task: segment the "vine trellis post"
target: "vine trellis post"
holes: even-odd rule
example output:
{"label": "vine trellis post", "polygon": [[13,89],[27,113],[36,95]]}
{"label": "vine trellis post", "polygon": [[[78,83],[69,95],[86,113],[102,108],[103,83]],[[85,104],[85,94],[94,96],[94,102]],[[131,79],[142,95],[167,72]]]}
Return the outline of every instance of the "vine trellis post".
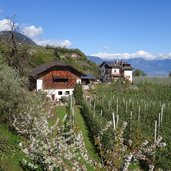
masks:
{"label": "vine trellis post", "polygon": [[116,114],[112,113],[113,119],[113,128],[115,131],[116,127],[115,116],[115,115]]}
{"label": "vine trellis post", "polygon": [[157,120],[155,120],[155,124],[154,135],[154,143],[156,141],[157,137]]}

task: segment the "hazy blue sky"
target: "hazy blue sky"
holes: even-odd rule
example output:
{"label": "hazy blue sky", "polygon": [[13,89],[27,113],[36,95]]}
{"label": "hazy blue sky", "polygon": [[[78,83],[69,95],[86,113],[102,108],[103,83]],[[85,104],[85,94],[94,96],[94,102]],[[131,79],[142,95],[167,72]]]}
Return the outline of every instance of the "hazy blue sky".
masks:
{"label": "hazy blue sky", "polygon": [[124,55],[129,57],[130,53],[133,56],[137,54],[144,55],[148,58],[153,58],[153,55],[165,55],[171,52],[171,0],[47,0],[0,0],[0,30],[4,30],[1,28],[5,18],[16,15],[15,19],[20,27],[22,27],[23,32],[40,44],[50,43],[65,46],[72,48],[79,48],[86,54],[105,55],[103,54],[110,55]]}

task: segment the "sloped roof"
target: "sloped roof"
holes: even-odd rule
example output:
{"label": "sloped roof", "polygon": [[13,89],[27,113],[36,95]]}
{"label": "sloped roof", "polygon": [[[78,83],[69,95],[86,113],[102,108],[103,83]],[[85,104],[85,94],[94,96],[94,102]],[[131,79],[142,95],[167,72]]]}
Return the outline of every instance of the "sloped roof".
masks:
{"label": "sloped roof", "polygon": [[108,67],[115,68],[121,68],[122,66],[121,67],[120,63],[113,62],[105,61],[99,66],[102,67],[105,63]]}
{"label": "sloped roof", "polygon": [[115,68],[121,68],[122,66],[120,63],[110,62],[105,63],[110,67]]}
{"label": "sloped roof", "polygon": [[81,76],[81,79],[88,79],[92,80],[96,79],[96,77],[90,74],[88,74],[84,76]]}
{"label": "sloped roof", "polygon": [[60,67],[67,67],[71,68],[77,72],[80,76],[82,75],[86,76],[84,75],[86,74],[82,73],[74,68],[68,64],[67,64],[62,61],[54,61],[44,64],[40,65],[32,70],[31,74],[30,75],[34,77],[36,77],[40,74],[49,69],[53,67],[59,66]]}
{"label": "sloped roof", "polygon": [[113,62],[105,61],[99,66],[102,67],[103,65],[107,65],[108,67],[115,68],[120,68],[124,70],[132,70],[133,68],[131,65],[131,64],[126,63],[128,62],[118,61]]}

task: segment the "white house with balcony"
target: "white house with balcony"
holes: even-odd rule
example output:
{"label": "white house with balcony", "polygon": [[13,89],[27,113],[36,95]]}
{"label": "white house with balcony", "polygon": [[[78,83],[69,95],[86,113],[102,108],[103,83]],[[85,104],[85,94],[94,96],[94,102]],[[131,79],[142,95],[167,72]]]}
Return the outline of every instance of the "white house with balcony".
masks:
{"label": "white house with balcony", "polygon": [[116,60],[115,62],[104,62],[100,65],[101,75],[101,80],[104,82],[109,82],[113,80],[117,80],[119,78],[124,78],[130,81],[131,83],[132,81],[132,76],[133,68],[130,63],[129,65],[127,62],[125,62]]}

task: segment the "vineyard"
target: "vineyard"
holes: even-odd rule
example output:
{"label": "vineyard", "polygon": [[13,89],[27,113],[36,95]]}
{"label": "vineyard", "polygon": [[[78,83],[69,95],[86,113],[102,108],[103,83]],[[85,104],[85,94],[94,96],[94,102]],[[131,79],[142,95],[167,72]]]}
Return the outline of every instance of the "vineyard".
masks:
{"label": "vineyard", "polygon": [[142,83],[146,82],[159,84],[163,85],[163,84],[167,85],[171,85],[171,77],[154,77],[146,76],[148,77],[141,76],[143,77],[134,77],[134,82],[137,84],[141,83],[144,82]]}
{"label": "vineyard", "polygon": [[120,81],[107,85],[100,85],[91,92],[91,99],[80,101],[82,113],[91,132],[93,140],[94,140],[103,165],[108,169],[122,170],[130,168],[140,168],[144,170],[162,169],[167,170],[171,169],[171,160],[170,162],[171,154],[171,113],[171,86],[168,84],[157,84],[154,82],[142,82],[132,85]]}

